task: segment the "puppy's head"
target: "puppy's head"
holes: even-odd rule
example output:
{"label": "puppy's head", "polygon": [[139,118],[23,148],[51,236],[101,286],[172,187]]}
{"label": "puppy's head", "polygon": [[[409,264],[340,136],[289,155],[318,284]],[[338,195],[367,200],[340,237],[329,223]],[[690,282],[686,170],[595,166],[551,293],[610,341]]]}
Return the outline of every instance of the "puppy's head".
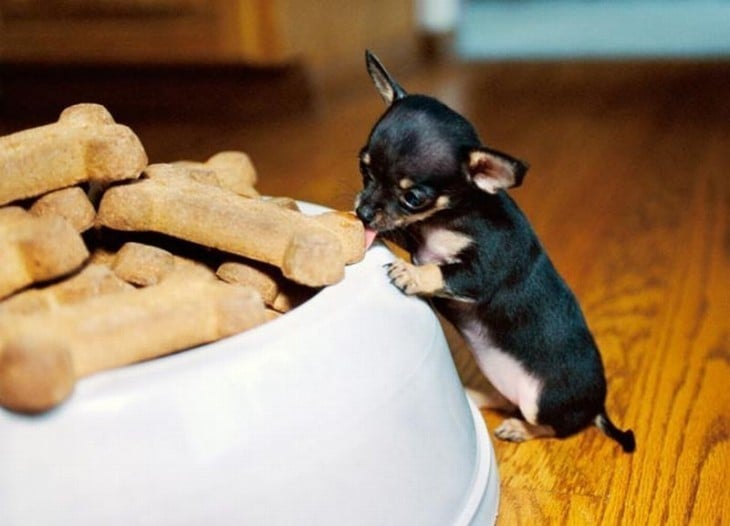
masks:
{"label": "puppy's head", "polygon": [[421,95],[410,95],[396,82],[373,54],[366,52],[367,69],[378,91],[388,107],[371,131],[367,144],[360,152],[360,168],[363,178],[363,190],[358,194],[355,205],[358,216],[368,227],[382,232],[398,229],[426,219],[443,210],[456,207],[469,192],[482,191],[495,194],[501,190],[520,185],[527,168],[526,164],[508,155],[483,146],[473,126],[463,117],[434,98]]}

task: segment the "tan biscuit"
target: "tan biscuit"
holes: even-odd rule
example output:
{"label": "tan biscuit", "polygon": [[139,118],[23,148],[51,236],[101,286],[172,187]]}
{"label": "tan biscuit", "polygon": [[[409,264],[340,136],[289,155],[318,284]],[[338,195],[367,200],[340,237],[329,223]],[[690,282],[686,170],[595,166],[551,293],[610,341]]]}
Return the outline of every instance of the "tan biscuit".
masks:
{"label": "tan biscuit", "polygon": [[37,217],[18,207],[0,208],[0,253],[2,260],[0,267],[0,299],[15,291],[34,283],[56,278],[72,272],[81,266],[89,254],[81,237],[66,220],[59,216]]}
{"label": "tan biscuit", "polygon": [[300,208],[298,204],[294,199],[287,197],[272,197],[267,199],[268,203],[269,202],[290,210],[300,212]]}
{"label": "tan biscuit", "polygon": [[215,271],[202,262],[192,259],[175,255],[174,258],[174,268],[173,272],[165,277],[165,279],[181,278],[182,279],[196,279],[217,281]]}
{"label": "tan biscuit", "polygon": [[217,186],[224,188],[221,182],[215,172],[209,169],[200,167],[191,167],[190,164],[200,164],[186,161],[181,161],[176,163],[157,163],[148,165],[143,172],[147,178],[167,177],[176,178],[186,178],[201,183]]}
{"label": "tan biscuit", "polygon": [[218,187],[201,183],[188,178],[162,174],[153,178],[111,188],[104,195],[97,216],[98,223],[114,229],[136,231],[155,231],[277,266],[282,269],[285,276],[305,285],[320,286],[335,283],[344,277],[345,257],[341,243],[336,234],[321,225],[312,218],[258,199],[247,199]]}
{"label": "tan biscuit", "polygon": [[363,223],[352,212],[336,211],[332,211],[313,217],[319,223],[334,232],[338,237],[343,245],[347,265],[363,260],[366,251],[365,240],[365,231]]}
{"label": "tan biscuit", "polygon": [[309,287],[295,283],[285,278],[272,267],[270,272],[266,268],[254,266],[250,264],[238,262],[228,262],[221,265],[216,273],[219,278],[229,283],[251,287],[257,290],[266,304],[273,310],[280,313],[286,313],[312,298],[320,289]]}
{"label": "tan biscuit", "polygon": [[194,177],[196,173],[210,172],[215,174],[216,184],[246,197],[258,197],[259,195],[255,188],[257,177],[255,169],[248,155],[242,152],[232,151],[224,151],[213,156],[205,162],[179,161],[171,164],[176,168],[184,170]]}
{"label": "tan biscuit", "polygon": [[129,241],[122,246],[112,264],[112,268],[117,276],[127,282],[139,286],[147,286],[156,284],[162,280],[165,276],[174,271],[175,263],[173,254],[158,247]]}
{"label": "tan biscuit", "polygon": [[220,265],[215,274],[222,280],[228,283],[252,287],[259,292],[264,302],[268,305],[272,305],[280,290],[279,284],[273,272],[268,272],[264,269],[258,268],[248,264],[239,262],[227,262]]}
{"label": "tan biscuit", "polygon": [[[201,279],[216,280],[215,272],[203,263],[189,258],[176,255],[172,255],[173,265],[169,272],[163,272],[158,276],[165,279],[179,274],[192,279]],[[96,248],[90,257],[90,263],[102,264],[111,267],[122,265],[117,261],[120,251],[112,252],[104,249]],[[124,257],[130,260],[121,267],[133,264],[132,261],[141,254],[135,250],[136,254],[129,253]],[[130,277],[124,270],[116,274],[121,278],[125,280]],[[154,246],[148,245],[152,249],[164,250]],[[142,278],[146,281],[152,278]]]}
{"label": "tan biscuit", "polygon": [[208,280],[186,280],[184,284],[172,278],[154,286],[93,298],[81,303],[65,306],[57,310],[28,316],[6,316],[0,319],[0,404],[12,410],[34,413],[50,409],[69,395],[77,378],[101,371],[161,356],[228,336],[265,322],[267,318],[261,297],[253,290]]}
{"label": "tan biscuit", "polygon": [[3,228],[8,229],[15,227],[15,222],[19,222],[27,220],[28,214],[26,210],[19,206],[8,206],[4,207],[0,207],[0,232]]}
{"label": "tan biscuit", "polygon": [[95,248],[91,253],[89,260],[89,264],[96,264],[105,265],[111,267],[116,257],[116,253],[115,253],[103,248]]}
{"label": "tan biscuit", "polygon": [[279,291],[271,306],[276,311],[282,313],[286,313],[303,304],[315,296],[321,289],[303,286],[293,282],[286,280],[279,284]]}
{"label": "tan biscuit", "polygon": [[91,181],[106,184],[119,180],[136,178],[147,163],[146,153],[137,137],[128,127],[116,124],[104,107],[94,104],[79,104],[65,109],[56,123],[22,131],[0,138],[0,205],[21,199],[35,196],[86,181]]}
{"label": "tan biscuit", "polygon": [[220,174],[224,174],[224,179],[232,181],[238,181],[240,185],[245,185],[249,187],[254,187],[257,182],[257,174],[254,166],[249,156],[243,152],[237,151],[222,151],[209,158],[204,164],[213,169]]}
{"label": "tan biscuit", "polygon": [[96,212],[91,202],[84,191],[79,187],[70,187],[49,193],[37,199],[28,211],[37,216],[58,215],[69,221],[78,232],[84,232],[93,226],[95,218]]}
{"label": "tan biscuit", "polygon": [[277,319],[282,316],[282,313],[275,311],[277,310],[269,309],[267,307],[265,314],[267,322],[269,321],[273,321]]}
{"label": "tan biscuit", "polygon": [[316,286],[334,284],[344,279],[344,267],[347,261],[343,252],[342,244],[338,238],[326,229],[320,230],[299,229],[291,238],[286,248],[283,259],[279,265],[285,277],[289,277],[298,283],[309,286]]}
{"label": "tan biscuit", "polygon": [[55,308],[61,305],[83,301],[91,297],[106,294],[110,294],[132,289],[132,286],[119,278],[106,265],[88,264],[80,272],[65,280],[43,288],[25,290],[0,303],[0,316],[8,314],[27,314]]}

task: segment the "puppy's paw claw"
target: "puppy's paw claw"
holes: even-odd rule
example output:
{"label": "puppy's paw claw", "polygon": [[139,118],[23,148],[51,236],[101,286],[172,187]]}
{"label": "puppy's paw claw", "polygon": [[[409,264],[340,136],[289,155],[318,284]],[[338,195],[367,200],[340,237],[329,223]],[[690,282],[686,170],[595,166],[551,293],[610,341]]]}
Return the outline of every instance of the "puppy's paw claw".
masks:
{"label": "puppy's paw claw", "polygon": [[523,442],[529,438],[524,422],[516,418],[510,418],[505,420],[495,429],[494,433],[496,437],[502,440],[513,442]]}
{"label": "puppy's paw claw", "polygon": [[387,265],[387,273],[391,283],[404,293],[410,295],[415,294],[419,292],[416,277],[416,267],[404,261],[397,261]]}

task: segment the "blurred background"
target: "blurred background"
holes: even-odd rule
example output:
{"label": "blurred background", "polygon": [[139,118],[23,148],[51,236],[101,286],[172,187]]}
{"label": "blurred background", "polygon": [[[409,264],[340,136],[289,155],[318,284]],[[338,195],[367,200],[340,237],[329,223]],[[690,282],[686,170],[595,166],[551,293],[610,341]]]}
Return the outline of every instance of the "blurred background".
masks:
{"label": "blurred background", "polygon": [[221,114],[243,118],[259,115],[289,114],[352,89],[354,83],[362,82],[362,50],[371,48],[401,74],[423,66],[423,60],[489,61],[670,59],[707,59],[727,56],[730,51],[730,2],[719,0],[167,0],[0,0],[0,103],[3,114],[17,117],[56,112],[63,105],[92,98],[130,116],[201,115]]}

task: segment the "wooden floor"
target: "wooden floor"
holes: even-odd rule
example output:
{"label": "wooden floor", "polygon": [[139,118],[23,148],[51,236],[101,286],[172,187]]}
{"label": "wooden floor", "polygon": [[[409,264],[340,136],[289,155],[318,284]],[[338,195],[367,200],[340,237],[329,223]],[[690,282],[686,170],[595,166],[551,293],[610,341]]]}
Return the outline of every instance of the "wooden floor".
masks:
{"label": "wooden floor", "polygon": [[[399,75],[406,89],[434,94],[467,115],[476,124],[486,142],[529,161],[532,166],[523,186],[514,192],[554,261],[579,298],[602,351],[609,383],[608,410],[618,425],[635,429],[638,450],[629,456],[593,428],[567,441],[551,440],[517,445],[494,441],[502,480],[500,525],[585,524],[650,525],[727,524],[730,519],[730,225],[730,63],[664,63],[599,63],[455,65],[434,67]],[[134,121],[115,115],[138,131],[153,163],[184,158],[201,159],[226,148],[247,150],[260,170],[260,190],[348,209],[359,186],[356,156],[383,105],[363,75],[361,84],[346,95],[321,97],[314,110],[272,120]],[[479,385],[481,379],[459,341],[452,336],[456,362],[466,383]],[[499,424],[499,415],[483,413],[490,429]]]}

